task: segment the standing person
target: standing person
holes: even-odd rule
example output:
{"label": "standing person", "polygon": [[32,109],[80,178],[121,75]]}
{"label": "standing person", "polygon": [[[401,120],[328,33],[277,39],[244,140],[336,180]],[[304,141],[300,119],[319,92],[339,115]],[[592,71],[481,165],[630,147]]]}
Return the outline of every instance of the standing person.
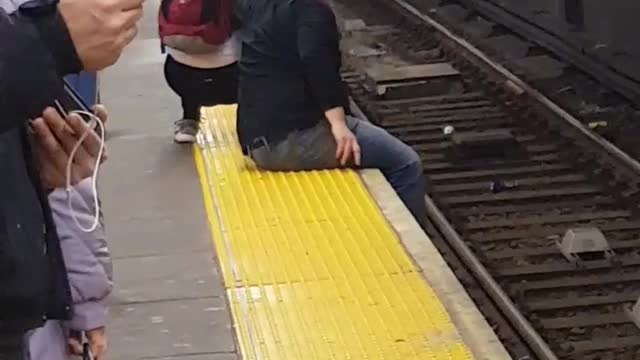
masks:
{"label": "standing person", "polygon": [[200,107],[235,103],[237,98],[237,62],[239,51],[236,35],[232,33],[232,7],[231,0],[162,0],[159,12],[159,30],[163,48],[167,53],[164,69],[164,76],[170,88],[180,97],[182,108],[182,118],[175,122],[174,139],[176,143],[195,143],[201,118]]}
{"label": "standing person", "polygon": [[242,27],[242,46],[239,64],[238,135],[243,150],[262,168],[270,170],[303,170],[337,168],[342,166],[379,168],[417,220],[422,221],[426,216],[424,180],[420,158],[410,147],[375,125],[346,115],[349,100],[340,77],[341,57],[339,41],[340,36],[335,17],[329,5],[324,0],[301,0],[291,1],[269,0],[237,0],[237,11]]}
{"label": "standing person", "polygon": [[[41,326],[45,319],[67,319],[70,309],[70,291],[56,230],[46,195],[47,191],[65,185],[65,166],[69,158],[69,151],[88,127],[78,115],[63,119],[42,116],[56,111],[49,107],[64,92],[60,76],[83,69],[98,70],[113,64],[119,57],[123,49],[137,34],[136,24],[142,13],[142,0],[63,0],[59,3],[45,0],[0,0],[0,106],[0,171],[4,174],[0,188],[0,312],[0,360],[23,360],[23,335],[29,330]],[[99,143],[90,135],[82,145],[82,156],[76,157],[72,169],[72,180],[74,184],[92,174]],[[35,134],[28,132],[28,119],[35,119],[32,123]]]}
{"label": "standing person", "polygon": [[[42,327],[30,332],[25,339],[27,350],[26,360],[70,360],[71,354],[82,355],[82,347],[78,340],[73,337],[72,333],[85,334],[95,360],[103,360],[107,347],[106,328],[107,308],[105,300],[112,290],[112,266],[102,221],[91,232],[85,232],[76,225],[77,220],[84,228],[93,222],[96,211],[93,194],[92,179],[86,179],[75,185],[73,193],[69,194],[62,188],[53,190],[48,197],[60,241],[68,278],[71,286],[72,302],[70,321],[49,320]],[[107,120],[107,112],[103,106],[97,105],[93,110],[104,124]],[[68,195],[71,195],[71,209],[68,202]]]}

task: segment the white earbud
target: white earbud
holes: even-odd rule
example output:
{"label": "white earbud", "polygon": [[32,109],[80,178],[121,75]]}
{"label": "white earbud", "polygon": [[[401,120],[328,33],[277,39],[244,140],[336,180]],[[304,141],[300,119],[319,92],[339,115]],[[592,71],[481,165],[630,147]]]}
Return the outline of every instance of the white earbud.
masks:
{"label": "white earbud", "polygon": [[[102,158],[104,154],[105,142],[105,130],[104,125],[98,116],[90,112],[77,110],[70,113],[87,116],[91,119],[89,125],[85,131],[80,137],[74,146],[69,157],[66,167],[66,187],[68,206],[76,226],[85,232],[91,232],[95,230],[100,223],[100,204],[98,196],[97,181]],[[95,213],[92,224],[89,228],[84,227],[78,220],[72,204],[72,196],[77,195],[75,189],[71,184],[71,177],[73,161],[76,154],[82,144],[95,126],[99,127],[100,141],[100,145],[96,162],[91,179]],[[59,103],[57,105],[61,107]]]}

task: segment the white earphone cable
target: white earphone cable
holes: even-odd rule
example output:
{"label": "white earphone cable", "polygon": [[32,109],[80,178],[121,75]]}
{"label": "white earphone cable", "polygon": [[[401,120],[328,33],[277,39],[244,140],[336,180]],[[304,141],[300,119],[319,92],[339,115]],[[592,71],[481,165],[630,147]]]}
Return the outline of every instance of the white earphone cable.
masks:
{"label": "white earphone cable", "polygon": [[[86,111],[77,110],[69,113],[74,114],[88,116],[91,120],[88,127],[75,144],[72,150],[66,165],[66,189],[68,206],[76,226],[85,232],[92,232],[97,228],[100,222],[100,204],[98,195],[97,182],[99,170],[104,153],[105,143],[105,130],[104,125],[97,115]],[[94,125],[99,127],[100,141],[100,145],[96,162],[91,179],[91,187],[93,195],[94,207],[95,210],[92,225],[88,228],[84,227],[79,221],[74,210],[72,200],[72,196],[77,195],[74,186],[71,185],[71,178],[73,162],[75,156],[80,147],[92,130]]]}

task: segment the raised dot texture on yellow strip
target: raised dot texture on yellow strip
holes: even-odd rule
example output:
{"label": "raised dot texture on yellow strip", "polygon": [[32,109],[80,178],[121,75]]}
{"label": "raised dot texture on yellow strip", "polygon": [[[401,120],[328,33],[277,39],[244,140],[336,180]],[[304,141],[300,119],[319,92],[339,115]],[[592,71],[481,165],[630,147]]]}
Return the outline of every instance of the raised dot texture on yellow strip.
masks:
{"label": "raised dot texture on yellow strip", "polygon": [[235,105],[204,109],[202,129],[195,157],[202,183],[206,208],[231,307],[238,340],[243,359],[262,360],[399,359],[464,360],[472,357],[438,298],[415,267],[395,233],[364,186],[356,172],[348,170],[281,173],[259,171],[242,156],[235,132]]}

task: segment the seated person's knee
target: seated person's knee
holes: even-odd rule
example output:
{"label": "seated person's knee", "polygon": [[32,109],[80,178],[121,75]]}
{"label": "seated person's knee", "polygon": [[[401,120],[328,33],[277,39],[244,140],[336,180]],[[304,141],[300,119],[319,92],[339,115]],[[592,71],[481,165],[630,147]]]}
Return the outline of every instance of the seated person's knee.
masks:
{"label": "seated person's knee", "polygon": [[416,151],[407,145],[407,158],[409,159],[408,163],[412,174],[414,173],[420,175],[422,174],[423,170],[422,160]]}

